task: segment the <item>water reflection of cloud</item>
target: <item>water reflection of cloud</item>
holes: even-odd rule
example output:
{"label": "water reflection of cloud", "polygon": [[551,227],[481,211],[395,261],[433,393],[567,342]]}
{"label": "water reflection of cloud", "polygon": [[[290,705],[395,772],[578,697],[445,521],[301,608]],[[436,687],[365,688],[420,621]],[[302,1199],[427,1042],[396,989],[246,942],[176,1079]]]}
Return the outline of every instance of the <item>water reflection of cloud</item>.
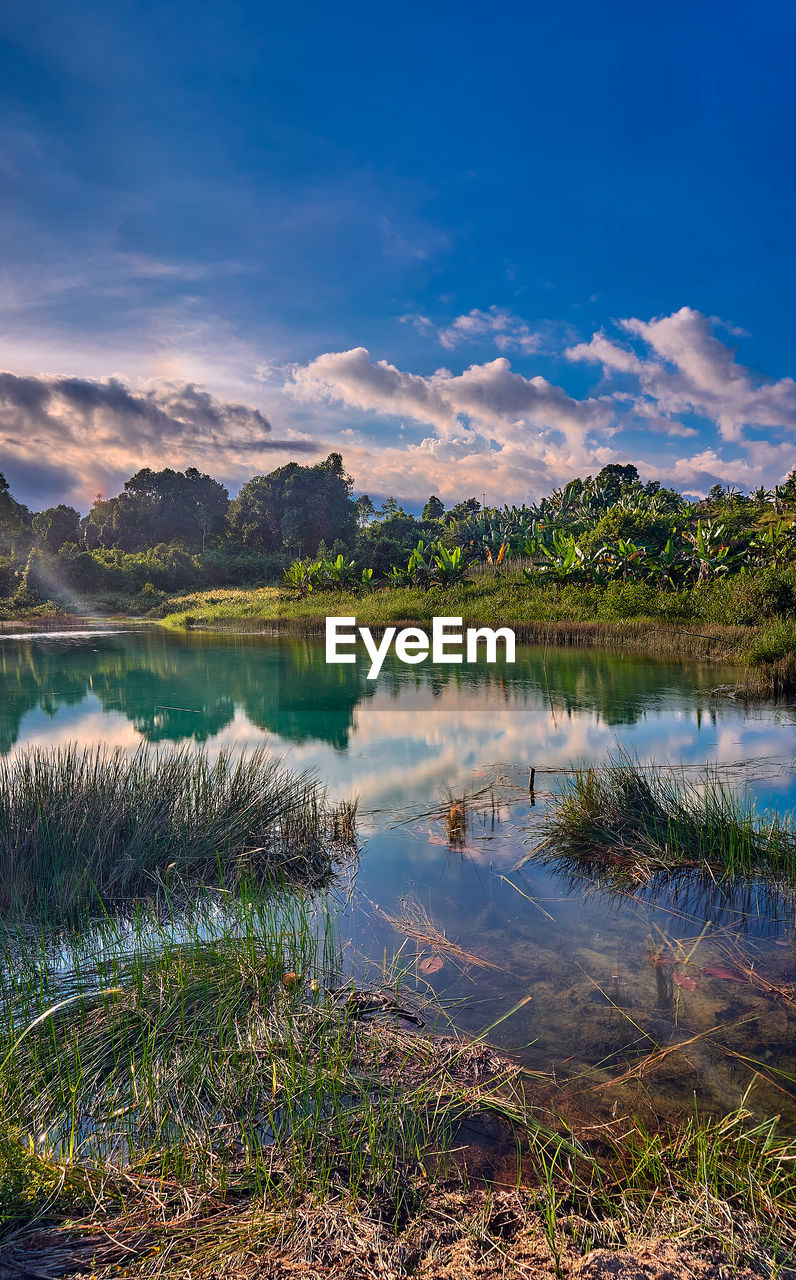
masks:
{"label": "water reflection of cloud", "polygon": [[10,754],[36,747],[55,748],[77,742],[80,746],[101,743],[112,749],[132,750],[141,744],[141,738],[127,717],[120,713],[103,711],[97,698],[90,696],[77,707],[63,707],[52,715],[37,709],[27,713],[22,720],[19,739]]}
{"label": "water reflection of cloud", "polygon": [[[292,649],[265,645],[252,649],[168,645],[152,633],[130,645],[114,641],[91,652],[83,644],[38,665],[39,679],[19,713],[19,745],[57,745],[74,740],[131,748],[151,737],[152,707],[164,703],[226,709],[211,722],[206,709],[200,719],[209,752],[267,743],[295,767],[315,769],[334,796],[358,794],[363,810],[434,803],[445,785],[454,789],[472,785],[474,772],[499,762],[517,768],[560,769],[601,760],[621,747],[637,754],[640,760],[701,765],[708,760],[733,763],[760,756],[792,756],[794,749],[793,714],[771,706],[749,707],[711,700],[693,671],[627,659],[612,663],[606,655],[557,653],[550,661],[551,692],[542,687],[532,653],[523,653],[521,667],[505,679],[440,680],[392,671],[365,698],[355,680],[339,704],[325,701],[327,672],[309,663],[300,682],[286,682],[295,655]],[[792,776],[756,785],[756,795],[784,798],[793,787]],[[65,691],[70,670],[75,676],[69,704],[49,689]],[[180,740],[190,742],[192,718],[186,711]]]}
{"label": "water reflection of cloud", "polygon": [[[698,726],[695,717],[685,718],[679,714],[651,716],[622,728],[606,725],[594,711],[555,718],[543,704],[534,708],[535,714],[518,716],[514,706],[502,704],[484,710],[477,699],[472,707],[467,697],[441,697],[426,706],[425,716],[415,704],[411,716],[376,700],[358,709],[347,752],[341,752],[315,742],[294,745],[275,736],[270,739],[273,749],[287,753],[294,766],[316,768],[334,795],[359,794],[363,809],[434,802],[441,788],[471,785],[474,770],[497,762],[554,769],[602,759],[620,747],[636,751],[640,760],[701,765],[706,761],[741,762],[751,757],[784,756],[793,750],[793,727],[762,721],[747,722],[740,710],[732,723]],[[214,747],[264,740],[239,710],[232,724],[214,740]],[[785,796],[794,779],[779,778],[774,789]]]}

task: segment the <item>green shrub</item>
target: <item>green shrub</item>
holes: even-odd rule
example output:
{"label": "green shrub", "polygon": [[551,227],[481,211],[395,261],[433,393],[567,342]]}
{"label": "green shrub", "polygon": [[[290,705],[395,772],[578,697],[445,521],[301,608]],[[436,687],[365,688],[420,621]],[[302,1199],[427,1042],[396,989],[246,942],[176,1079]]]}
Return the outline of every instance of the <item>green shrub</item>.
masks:
{"label": "green shrub", "polygon": [[786,658],[796,656],[796,623],[790,620],[780,619],[775,622],[756,638],[749,652],[750,662],[754,665],[779,662]]}

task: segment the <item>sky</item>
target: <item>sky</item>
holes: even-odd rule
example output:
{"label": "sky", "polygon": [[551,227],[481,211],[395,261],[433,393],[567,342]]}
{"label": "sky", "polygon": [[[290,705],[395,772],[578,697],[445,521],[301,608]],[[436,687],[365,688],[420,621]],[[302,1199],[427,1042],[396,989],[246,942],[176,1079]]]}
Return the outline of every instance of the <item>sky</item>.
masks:
{"label": "sky", "polygon": [[627,0],[376,5],[189,0],[32,0],[0,9],[0,465],[18,498],[36,509],[65,500],[86,511],[97,492],[109,496],[140,466],[200,467],[236,491],[251,475],[341,452],[359,494],[392,495],[416,510],[433,491],[448,503],[472,494],[496,504],[526,502],[610,462],[635,462],[641,475],[698,495],[718,481],[748,490],[781,482],[796,465],[795,77],[796,9],[790,0],[628,4]]}

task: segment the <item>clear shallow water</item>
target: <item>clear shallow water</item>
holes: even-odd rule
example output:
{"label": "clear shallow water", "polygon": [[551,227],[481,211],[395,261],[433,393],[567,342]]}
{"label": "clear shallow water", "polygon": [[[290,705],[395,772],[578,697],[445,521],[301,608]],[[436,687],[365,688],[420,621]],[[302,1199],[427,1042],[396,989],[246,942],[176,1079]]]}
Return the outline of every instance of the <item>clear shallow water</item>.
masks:
{"label": "clear shallow water", "polygon": [[[796,1117],[796,959],[790,906],[755,890],[728,897],[711,884],[667,884],[629,901],[534,863],[514,869],[533,843],[536,816],[573,763],[598,762],[621,745],[645,761],[672,762],[695,774],[708,761],[727,767],[728,784],[750,790],[760,805],[796,806],[796,707],[764,705],[746,708],[711,691],[733,677],[726,670],[579,651],[520,649],[515,666],[445,668],[386,666],[376,683],[366,680],[367,665],[328,667],[318,642],[247,637],[176,637],[154,631],[0,637],[0,751],[98,740],[133,750],[142,740],[163,746],[194,741],[212,752],[223,746],[268,743],[297,767],[315,769],[334,796],[359,795],[363,852],[349,914],[353,966],[364,968],[403,947],[400,959],[412,967],[439,953],[444,966],[425,979],[455,1007],[457,1023],[477,1032],[532,997],[489,1034],[538,1070],[552,1070],[583,1106],[619,1115],[626,1108],[689,1111],[696,1093],[702,1107],[734,1107],[754,1078],[753,1107]],[[403,915],[437,929],[485,965],[409,937],[388,920]],[[451,842],[451,802],[482,792],[468,803],[462,839]],[[536,808],[528,806],[528,767],[536,767]]]}

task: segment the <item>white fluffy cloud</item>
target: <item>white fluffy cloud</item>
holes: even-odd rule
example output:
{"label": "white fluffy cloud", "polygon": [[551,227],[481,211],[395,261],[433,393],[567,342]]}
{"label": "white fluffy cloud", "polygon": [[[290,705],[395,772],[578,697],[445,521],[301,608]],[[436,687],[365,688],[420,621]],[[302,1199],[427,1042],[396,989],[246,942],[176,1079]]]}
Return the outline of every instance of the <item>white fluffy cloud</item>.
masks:
{"label": "white fluffy cloud", "polygon": [[[265,382],[265,352],[237,352],[232,366],[186,340],[169,346],[183,353],[179,361],[153,370],[166,376],[136,383],[115,378],[0,374],[0,469],[8,473],[15,492],[28,501],[71,501],[84,506],[98,490],[113,492],[139,466],[198,466],[235,487],[257,471],[269,470],[294,456],[310,461],[340,448],[359,489],[418,502],[434,491],[447,502],[474,493],[498,504],[534,499],[576,475],[593,474],[608,462],[635,462],[644,479],[657,479],[698,494],[719,480],[751,488],[780,482],[796,464],[796,385],[792,379],[767,380],[744,367],[729,344],[744,335],[685,307],[667,317],[621,320],[612,333],[601,331],[565,350],[564,325],[545,331],[545,352],[556,337],[565,381],[593,364],[599,389],[577,394],[549,379],[517,372],[506,357],[422,374],[371,356],[365,347],[328,352],[298,367],[273,359]],[[495,307],[455,318],[445,329],[416,316],[417,328],[435,348],[441,333],[452,333],[451,342],[477,340],[516,337],[524,321],[501,328],[503,314]],[[249,403],[250,397],[268,406],[268,418],[289,424],[277,440],[263,411]],[[193,380],[211,367],[217,383],[211,392]]]}
{"label": "white fluffy cloud", "polygon": [[716,337],[710,320],[700,312],[685,306],[673,314],[648,321],[633,318],[620,321],[620,328],[629,336],[641,340],[649,350],[642,356],[610,339],[601,331],[585,343],[569,348],[566,354],[571,360],[600,362],[605,371],[634,375],[640,392],[661,413],[675,420],[677,415],[692,414],[714,423],[724,441],[741,442],[746,426],[793,431],[796,427],[796,383],[790,376],[776,381],[757,378],[736,361],[734,352]]}
{"label": "white fluffy cloud", "polygon": [[[703,492],[718,480],[750,487],[778,482],[796,464],[796,384],[792,379],[766,380],[749,372],[713,331],[720,322],[686,306],[671,315],[646,321],[634,318],[620,321],[616,339],[602,331],[564,351],[569,361],[600,363],[607,382],[599,394],[578,398],[542,377],[523,377],[504,356],[454,373],[444,367],[427,376],[406,371],[385,360],[374,361],[365,347],[322,355],[293,372],[288,390],[302,401],[338,403],[376,418],[397,418],[429,430],[428,436],[413,444],[382,445],[355,432],[344,447],[359,486],[418,499],[432,489],[443,497],[484,490],[491,501],[522,501],[578,474],[592,473],[610,461],[636,461],[643,477],[676,484],[690,492]],[[448,346],[488,334],[505,334],[497,307],[459,317],[440,331],[425,317],[414,317],[420,333],[448,337]],[[678,457],[653,439],[662,436],[694,441],[694,453]],[[750,438],[749,433],[762,431],[766,439]]]}
{"label": "white fluffy cloud", "polygon": [[345,456],[361,487],[418,499],[432,489],[446,499],[484,490],[493,502],[522,501],[594,464],[598,469],[613,456],[605,443],[615,428],[615,409],[609,399],[576,399],[542,377],[527,378],[513,371],[506,357],[468,367],[458,376],[443,368],[428,377],[403,371],[386,361],[373,361],[365,347],[324,355],[292,373],[292,394],[307,402],[338,402],[366,413],[405,419],[432,429],[418,444],[377,445],[361,435],[345,440]]}
{"label": "white fluffy cloud", "polygon": [[444,368],[429,376],[407,373],[384,360],[373,362],[367,349],[362,346],[348,351],[323,355],[293,373],[293,390],[300,398],[337,400],[361,410],[408,418],[435,428],[442,439],[488,433],[500,443],[525,438],[533,427],[542,432],[559,431],[572,443],[581,442],[589,431],[610,429],[613,411],[609,402],[591,398],[578,400],[540,376],[528,378],[511,370],[510,362],[504,357],[471,366],[456,376]]}
{"label": "white fluffy cloud", "polygon": [[423,336],[434,335],[444,348],[452,350],[463,344],[491,343],[501,351],[515,351],[525,355],[537,353],[546,345],[546,334],[552,326],[547,322],[534,329],[525,321],[507,309],[493,305],[485,310],[475,308],[458,316],[448,324],[437,326],[428,316],[418,313],[410,313],[400,317],[402,323],[410,323]]}
{"label": "white fluffy cloud", "polygon": [[516,350],[524,354],[531,354],[538,351],[542,344],[542,335],[531,330],[529,325],[509,311],[492,305],[487,311],[473,309],[468,313],[460,315],[450,325],[438,331],[439,340],[444,347],[451,349],[462,343],[471,343],[491,338],[500,351]]}

